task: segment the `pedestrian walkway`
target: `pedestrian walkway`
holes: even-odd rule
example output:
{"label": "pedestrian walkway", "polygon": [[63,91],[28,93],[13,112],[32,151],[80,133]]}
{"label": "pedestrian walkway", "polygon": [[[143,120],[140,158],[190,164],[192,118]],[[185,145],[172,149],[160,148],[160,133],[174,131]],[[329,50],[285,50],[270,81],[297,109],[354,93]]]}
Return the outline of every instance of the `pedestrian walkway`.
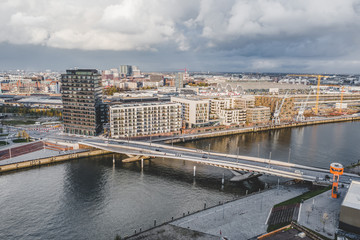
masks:
{"label": "pedestrian walkway", "polygon": [[302,204],[299,219],[299,224],[308,228],[325,236],[329,238],[334,239],[336,230],[338,227],[338,223],[340,208],[342,202],[346,193],[346,188],[339,188],[341,194],[339,198],[335,199],[331,198],[331,190],[328,191],[307,200]]}
{"label": "pedestrian walkway", "polygon": [[297,186],[280,186],[280,189],[272,189],[237,200],[233,202],[218,206],[189,216],[173,222],[170,224],[202,232],[213,235],[221,236],[225,236],[231,239],[250,239],[266,232],[267,227],[266,223],[273,205],[302,194],[309,190],[305,187]]}

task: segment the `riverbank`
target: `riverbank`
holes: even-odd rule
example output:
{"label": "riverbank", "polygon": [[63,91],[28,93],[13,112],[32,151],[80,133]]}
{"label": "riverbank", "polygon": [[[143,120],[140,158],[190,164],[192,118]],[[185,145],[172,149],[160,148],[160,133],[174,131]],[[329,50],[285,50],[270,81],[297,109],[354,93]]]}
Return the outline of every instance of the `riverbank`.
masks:
{"label": "riverbank", "polygon": [[[300,195],[307,191],[307,187],[303,186],[293,185],[291,186],[281,186],[277,188],[270,189],[245,196],[239,199],[222,204],[190,214],[185,214],[182,218],[172,221],[170,221],[159,226],[136,234],[130,237],[125,237],[125,239],[131,240],[154,239],[158,239],[151,236],[156,236],[156,232],[161,230],[163,226],[170,225],[193,231],[194,233],[199,232],[217,237],[226,236],[232,239],[249,239],[260,235],[266,232],[267,225],[266,224],[267,219],[271,210],[274,205],[283,201]],[[182,239],[180,238],[172,238],[175,239]]]}
{"label": "riverbank", "polygon": [[242,128],[232,129],[223,130],[219,131],[203,132],[195,134],[187,135],[180,135],[169,138],[152,140],[155,141],[161,141],[165,143],[172,143],[185,142],[195,140],[210,138],[226,136],[239,134],[244,133],[253,133],[265,131],[281,129],[288,128],[301,127],[314,125],[343,122],[360,121],[360,116],[353,116],[351,117],[341,117],[343,118],[338,117],[316,120],[311,120],[303,122],[286,123],[278,125],[258,126]]}
{"label": "riverbank", "polygon": [[13,163],[0,166],[0,174],[2,173],[19,170],[22,169],[30,168],[39,167],[43,165],[48,165],[76,159],[87,157],[102,155],[110,153],[109,151],[101,150],[87,150],[89,151],[76,152],[78,153],[63,154],[55,156],[48,157],[30,160]]}

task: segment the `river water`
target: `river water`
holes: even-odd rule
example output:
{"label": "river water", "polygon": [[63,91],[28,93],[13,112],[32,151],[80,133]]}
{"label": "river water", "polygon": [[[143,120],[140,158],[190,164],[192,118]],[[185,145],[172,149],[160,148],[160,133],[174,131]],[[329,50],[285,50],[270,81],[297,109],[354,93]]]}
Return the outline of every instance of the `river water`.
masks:
{"label": "river water", "polygon": [[[113,239],[117,233],[121,236],[132,234],[135,230],[151,228],[156,220],[158,224],[183,215],[185,213],[202,209],[205,203],[210,206],[233,199],[248,192],[256,191],[264,186],[264,179],[255,179],[241,183],[232,183],[225,181],[225,185],[221,186],[221,179],[224,173],[226,181],[233,176],[229,171],[209,166],[197,165],[196,177],[193,178],[193,164],[185,161],[158,158],[146,162],[143,171],[138,163],[129,163],[123,164],[118,160],[124,156],[116,155],[117,162],[114,167],[112,161],[113,155],[71,161],[55,165],[0,175],[0,239]],[[348,165],[360,159],[360,122],[341,123],[311,126],[305,127],[239,135],[194,141],[182,144],[187,147],[208,150],[210,144],[211,151],[265,157],[274,159],[312,166],[327,168],[331,162],[339,162]],[[289,147],[291,150],[289,159]]]}

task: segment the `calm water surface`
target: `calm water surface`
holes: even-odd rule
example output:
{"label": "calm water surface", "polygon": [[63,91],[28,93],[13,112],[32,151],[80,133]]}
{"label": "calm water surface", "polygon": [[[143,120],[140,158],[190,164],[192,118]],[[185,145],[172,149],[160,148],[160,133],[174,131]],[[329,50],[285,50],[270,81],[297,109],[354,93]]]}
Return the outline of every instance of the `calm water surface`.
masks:
{"label": "calm water surface", "polygon": [[[146,229],[152,226],[155,219],[159,223],[169,220],[173,217],[180,217],[184,212],[202,209],[205,203],[209,206],[222,201],[230,200],[249,191],[255,191],[264,186],[263,181],[255,179],[242,183],[226,183],[222,189],[221,182],[223,172],[227,180],[233,175],[227,170],[207,166],[197,165],[197,176],[193,178],[193,164],[184,161],[164,159],[154,159],[150,162],[146,161],[142,172],[139,163],[112,164],[112,156],[103,156],[68,162],[56,165],[21,171],[15,173],[0,175],[0,239],[113,239],[116,234],[123,236],[134,233],[134,229]],[[360,159],[360,122],[349,122],[280,130],[253,134],[247,134],[183,143],[186,147],[208,149],[209,145],[212,151],[235,153],[253,156],[268,157],[271,150],[272,159],[287,161],[291,147],[290,161],[307,165],[327,168],[331,162],[339,162],[348,165]],[[122,157],[117,155],[117,160]]]}

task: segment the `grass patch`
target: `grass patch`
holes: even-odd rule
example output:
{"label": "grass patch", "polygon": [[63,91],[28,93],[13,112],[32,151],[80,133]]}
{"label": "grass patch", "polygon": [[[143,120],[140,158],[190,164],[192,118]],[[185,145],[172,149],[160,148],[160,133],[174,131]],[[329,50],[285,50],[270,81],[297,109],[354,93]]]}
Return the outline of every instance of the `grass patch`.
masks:
{"label": "grass patch", "polygon": [[21,139],[16,139],[12,141],[15,143],[21,143],[28,142],[28,139],[27,139],[19,138]]}
{"label": "grass patch", "polygon": [[7,136],[9,135],[7,134],[0,134],[0,137]]}
{"label": "grass patch", "polygon": [[[304,201],[322,193],[327,192],[325,191],[331,190],[331,186],[327,186],[329,187],[322,187],[318,189],[312,190],[309,191],[301,195],[285,201],[275,205],[274,206],[273,208],[290,205],[294,204],[301,203],[302,199]],[[285,223],[281,223],[273,225],[269,225],[267,229],[267,232],[270,232],[285,226],[290,224],[292,222],[283,222]]]}
{"label": "grass patch", "polygon": [[267,229],[267,232],[271,232],[278,229],[286,226],[290,224],[290,222],[284,222],[286,223],[281,223],[273,225],[269,225]]}
{"label": "grass patch", "polygon": [[0,144],[1,146],[4,145],[10,144],[8,142],[4,141],[0,141]]}
{"label": "grass patch", "polygon": [[315,196],[323,193],[331,189],[331,186],[327,186],[329,187],[323,187],[319,189],[309,191],[301,195],[285,201],[278,204],[274,205],[274,208],[281,206],[284,206],[292,204],[301,203],[302,200],[304,200],[304,201],[311,198]]}

